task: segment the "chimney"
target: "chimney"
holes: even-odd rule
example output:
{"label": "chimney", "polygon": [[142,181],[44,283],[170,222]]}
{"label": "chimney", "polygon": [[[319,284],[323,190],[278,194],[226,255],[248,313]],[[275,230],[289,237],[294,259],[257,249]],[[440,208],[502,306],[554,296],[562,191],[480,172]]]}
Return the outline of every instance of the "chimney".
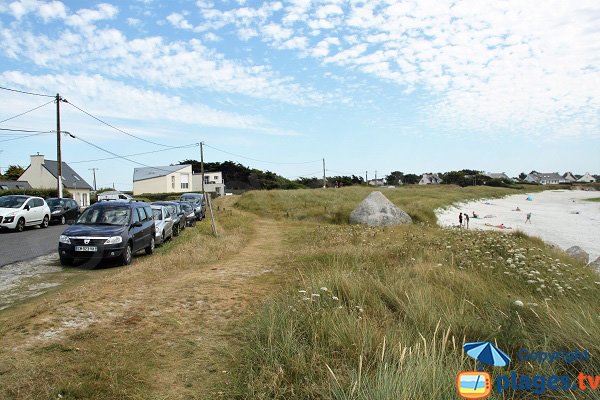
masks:
{"label": "chimney", "polygon": [[38,153],[35,155],[31,155],[31,168],[36,168],[32,170],[38,170],[43,164],[44,166],[44,155]]}

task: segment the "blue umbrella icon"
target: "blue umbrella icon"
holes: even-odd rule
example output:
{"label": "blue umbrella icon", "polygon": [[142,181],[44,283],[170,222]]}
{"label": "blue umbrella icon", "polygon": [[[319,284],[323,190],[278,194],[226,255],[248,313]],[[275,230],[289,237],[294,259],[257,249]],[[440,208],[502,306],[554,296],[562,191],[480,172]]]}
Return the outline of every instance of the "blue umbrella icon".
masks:
{"label": "blue umbrella icon", "polygon": [[498,366],[502,367],[506,366],[510,363],[510,359],[507,354],[489,342],[472,342],[463,344],[463,348],[466,354],[480,362],[492,366]]}

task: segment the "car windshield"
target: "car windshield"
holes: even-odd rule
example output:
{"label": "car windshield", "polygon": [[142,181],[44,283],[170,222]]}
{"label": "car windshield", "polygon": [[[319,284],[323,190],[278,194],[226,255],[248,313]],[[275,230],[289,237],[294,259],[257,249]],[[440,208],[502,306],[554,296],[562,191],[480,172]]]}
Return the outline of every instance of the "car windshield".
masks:
{"label": "car windshield", "polygon": [[23,204],[28,198],[29,197],[21,196],[2,196],[4,197],[0,197],[0,208],[16,208],[14,209],[20,208]]}
{"label": "car windshield", "polygon": [[188,213],[192,211],[192,209],[190,205],[186,204],[181,204],[181,206],[184,211]]}
{"label": "car windshield", "polygon": [[64,200],[51,198],[52,199],[47,199],[46,201],[49,207],[65,206],[63,201]]}
{"label": "car windshield", "polygon": [[129,224],[131,213],[129,208],[123,207],[107,208],[109,207],[97,207],[95,208],[88,208],[77,220],[76,224],[91,225],[111,225],[124,226]]}
{"label": "car windshield", "polygon": [[177,214],[177,208],[173,205],[168,205],[169,209],[170,210],[172,214]]}
{"label": "car windshield", "polygon": [[159,209],[152,209],[154,218],[156,220],[162,220],[162,211]]}

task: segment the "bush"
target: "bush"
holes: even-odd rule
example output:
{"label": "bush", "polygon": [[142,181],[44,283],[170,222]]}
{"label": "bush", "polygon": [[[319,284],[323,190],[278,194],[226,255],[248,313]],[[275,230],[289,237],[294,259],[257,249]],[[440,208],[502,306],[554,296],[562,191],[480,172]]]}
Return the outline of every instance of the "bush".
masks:
{"label": "bush", "polygon": [[[57,189],[15,189],[11,190],[0,191],[0,196],[15,195],[24,195],[41,197],[45,199],[54,197],[58,197],[58,193]],[[63,197],[68,198],[72,198],[72,194],[64,189],[63,191]]]}

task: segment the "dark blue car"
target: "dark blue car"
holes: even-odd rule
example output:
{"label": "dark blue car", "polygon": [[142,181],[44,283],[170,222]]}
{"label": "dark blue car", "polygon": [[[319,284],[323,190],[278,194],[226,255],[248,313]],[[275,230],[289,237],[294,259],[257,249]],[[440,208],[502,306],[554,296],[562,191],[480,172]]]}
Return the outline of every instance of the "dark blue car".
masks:
{"label": "dark blue car", "polygon": [[118,259],[122,265],[130,264],[134,253],[143,249],[148,254],[152,254],[155,246],[155,227],[152,210],[149,204],[141,202],[125,201],[127,202],[113,201],[109,202],[99,202],[87,208],[81,215],[74,224],[68,227],[59,238],[58,251],[62,265],[71,265],[75,259]]}

